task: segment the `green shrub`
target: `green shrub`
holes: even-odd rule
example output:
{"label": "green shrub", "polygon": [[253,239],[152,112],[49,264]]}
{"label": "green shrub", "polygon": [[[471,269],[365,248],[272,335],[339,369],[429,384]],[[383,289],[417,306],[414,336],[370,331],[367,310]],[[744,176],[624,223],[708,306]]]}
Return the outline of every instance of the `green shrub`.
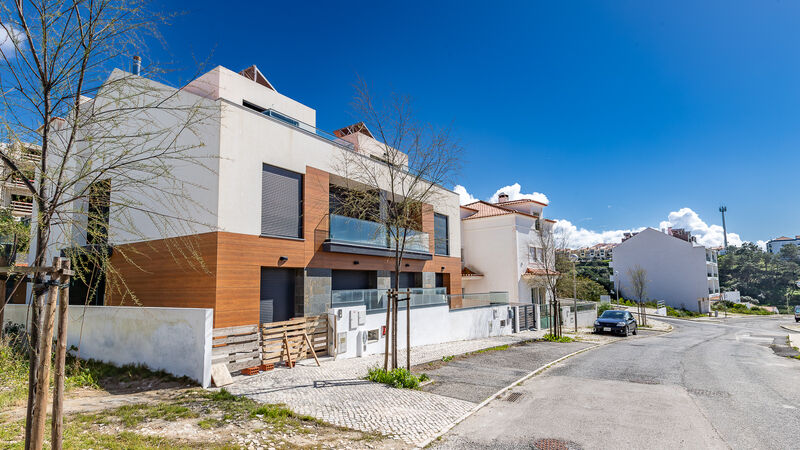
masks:
{"label": "green shrub", "polygon": [[600,315],[604,312],[608,310],[613,309],[613,307],[611,303],[603,303],[598,306],[598,316]]}
{"label": "green shrub", "polygon": [[667,310],[667,315],[674,317],[699,317],[704,316],[704,314],[696,312],[683,309],[675,309],[669,306],[666,306]]}
{"label": "green shrub", "polygon": [[369,370],[367,377],[368,380],[389,385],[396,388],[418,389],[420,384],[421,379],[404,368],[398,368],[387,371],[382,368],[378,368],[376,367]]}
{"label": "green shrub", "polygon": [[546,341],[564,343],[573,342],[574,340],[573,338],[566,336],[557,337],[551,334],[545,334],[542,339]]}

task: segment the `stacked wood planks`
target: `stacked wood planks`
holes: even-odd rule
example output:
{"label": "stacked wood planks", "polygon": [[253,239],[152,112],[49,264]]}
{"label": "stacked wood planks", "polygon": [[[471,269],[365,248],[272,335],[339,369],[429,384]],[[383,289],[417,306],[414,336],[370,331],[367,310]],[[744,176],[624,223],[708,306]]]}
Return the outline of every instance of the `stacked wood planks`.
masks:
{"label": "stacked wood planks", "polygon": [[[310,352],[305,340],[304,332],[312,345],[317,356],[327,355],[327,315],[321,315],[290,319],[286,321],[261,324],[261,351],[261,364],[276,363],[282,361],[296,361],[310,357]],[[289,348],[290,355],[286,354],[286,344]]]}
{"label": "stacked wood planks", "polygon": [[222,363],[226,364],[229,372],[233,373],[248,368],[259,366],[261,363],[261,351],[259,337],[259,329],[258,325],[249,325],[245,326],[240,326],[214,329],[212,335],[212,364]]}

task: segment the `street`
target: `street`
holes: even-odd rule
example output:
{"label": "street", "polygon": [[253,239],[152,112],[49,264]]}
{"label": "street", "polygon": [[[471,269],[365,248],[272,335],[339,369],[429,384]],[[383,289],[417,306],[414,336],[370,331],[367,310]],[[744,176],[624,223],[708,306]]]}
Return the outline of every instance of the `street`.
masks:
{"label": "street", "polygon": [[792,318],[762,317],[721,319],[707,322],[667,319],[675,328],[671,333],[630,338],[573,357],[522,384],[502,399],[495,400],[451,430],[437,444],[438,448],[538,448],[600,448],[729,448],[742,449],[763,448],[782,449],[800,447],[800,361],[779,356],[769,347],[774,343],[784,343],[787,332],[778,325],[793,323]]}

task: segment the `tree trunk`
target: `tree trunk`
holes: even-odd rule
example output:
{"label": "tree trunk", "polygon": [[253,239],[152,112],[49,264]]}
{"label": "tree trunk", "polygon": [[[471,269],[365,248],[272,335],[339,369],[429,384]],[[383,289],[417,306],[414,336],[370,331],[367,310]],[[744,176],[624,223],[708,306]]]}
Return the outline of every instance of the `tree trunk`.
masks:
{"label": "tree trunk", "polygon": [[[5,308],[8,302],[6,295],[6,280],[0,280],[0,291],[2,292],[2,296],[0,296],[0,339],[2,339],[4,335],[4,316]],[[788,300],[787,303],[788,306]]]}
{"label": "tree trunk", "polygon": [[[29,354],[29,368],[28,395],[25,434],[25,449],[31,448],[31,438],[34,410],[36,402],[36,386],[40,364],[39,352],[40,348],[40,336],[42,325],[42,314],[45,298],[45,291],[35,292],[31,308],[31,318],[28,332]],[[43,229],[48,224],[39,224],[36,228],[36,255],[33,266],[41,268],[44,264],[44,256],[46,252],[46,237]],[[44,283],[44,273],[35,273],[33,277],[33,286],[35,291],[36,286]],[[36,201],[40,212],[43,207],[42,201]]]}
{"label": "tree trunk", "polygon": [[391,331],[390,323],[392,298],[392,292],[390,288],[387,292],[386,305],[386,314],[385,337],[384,335],[385,342],[384,365],[384,370],[388,370],[389,354],[389,343]]}
{"label": "tree trunk", "polygon": [[406,293],[407,311],[407,346],[406,351],[407,363],[406,365],[409,372],[411,368],[410,357],[411,353],[410,336],[410,311],[411,307],[410,300],[411,302],[410,293]]}
{"label": "tree trunk", "polygon": [[392,335],[392,369],[398,368],[397,346],[398,314],[398,308],[399,304],[397,290],[395,293],[393,300],[392,323],[392,327],[395,332]]}
{"label": "tree trunk", "polygon": [[[40,337],[39,367],[35,389],[36,393],[34,404],[30,444],[30,448],[41,449],[44,441],[44,434],[47,411],[47,396],[49,389],[49,383],[51,363],[52,343],[55,310],[58,294],[58,285],[50,284],[48,288],[46,309],[44,310],[43,331]],[[60,258],[54,258],[54,267],[50,277],[50,281],[58,281],[61,277],[56,273],[60,268]]]}
{"label": "tree trunk", "polygon": [[[65,362],[67,346],[67,337],[69,293],[69,276],[63,276],[60,281],[68,285],[61,289],[59,301],[59,309],[58,332],[54,376],[54,386],[52,416],[51,443],[51,449],[56,450],[62,450],[63,432],[63,413],[65,370]],[[68,270],[71,268],[70,260],[66,260],[64,268]]]}

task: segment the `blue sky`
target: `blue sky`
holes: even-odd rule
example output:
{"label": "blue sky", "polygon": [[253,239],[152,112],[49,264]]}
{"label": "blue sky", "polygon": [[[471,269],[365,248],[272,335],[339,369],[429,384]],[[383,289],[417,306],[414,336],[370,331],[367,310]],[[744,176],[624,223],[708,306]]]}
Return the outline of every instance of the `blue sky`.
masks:
{"label": "blue sky", "polygon": [[710,243],[719,239],[711,225],[721,223],[717,209],[722,202],[728,206],[728,230],[751,242],[800,232],[799,183],[795,163],[800,133],[800,3],[763,1],[579,2],[404,2],[391,5],[380,2],[293,2],[227,3],[197,1],[162,5],[187,12],[163,31],[168,50],[154,49],[153,57],[187,69],[172,76],[190,76],[199,60],[237,70],[256,63],[279,91],[316,109],[319,127],[331,131],[355,120],[349,107],[357,74],[365,79],[382,95],[394,91],[413,95],[419,119],[440,124],[452,123],[465,149],[461,183],[474,198],[488,199],[500,188],[519,183],[522,193],[543,192],[550,200],[547,216],[568,220],[584,241],[614,239],[615,234],[598,235],[591,232],[657,227],[666,220],[693,228]]}

